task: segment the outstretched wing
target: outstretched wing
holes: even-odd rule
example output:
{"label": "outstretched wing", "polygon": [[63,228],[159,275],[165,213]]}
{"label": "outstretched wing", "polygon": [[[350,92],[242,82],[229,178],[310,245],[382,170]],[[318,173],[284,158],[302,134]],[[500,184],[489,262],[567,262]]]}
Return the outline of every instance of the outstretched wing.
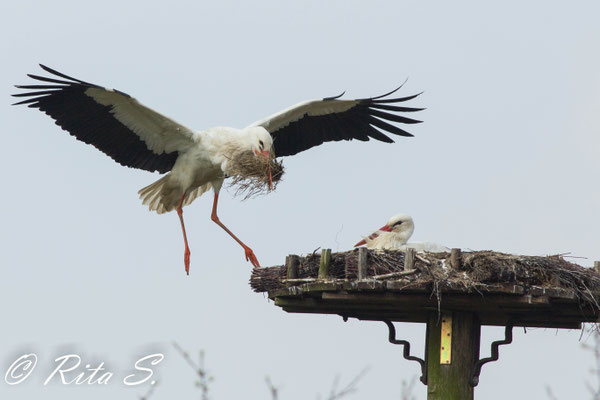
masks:
{"label": "outstretched wing", "polygon": [[16,88],[29,90],[12,96],[28,98],[15,104],[26,104],[30,107],[39,109],[54,119],[59,126],[81,141],[92,145],[109,156],[121,165],[150,171],[167,172],[171,170],[180,151],[187,149],[194,143],[194,132],[170,119],[144,106],[127,94],[116,90],[109,89],[73,78],[40,64],[43,69],[61,79],[38,76],[29,74],[28,76],[45,84],[25,85],[17,85]]}
{"label": "outstretched wing", "polygon": [[293,155],[328,141],[355,140],[367,141],[371,138],[384,142],[393,143],[392,139],[384,133],[389,133],[401,136],[414,136],[403,129],[390,123],[413,124],[423,122],[400,115],[399,113],[420,111],[424,108],[413,108],[396,105],[415,98],[420,94],[398,98],[386,98],[397,91],[400,87],[393,91],[377,97],[352,100],[338,100],[344,93],[339,96],[304,102],[298,104],[255,123],[250,126],[261,126],[268,130],[273,138],[275,155],[279,157]]}

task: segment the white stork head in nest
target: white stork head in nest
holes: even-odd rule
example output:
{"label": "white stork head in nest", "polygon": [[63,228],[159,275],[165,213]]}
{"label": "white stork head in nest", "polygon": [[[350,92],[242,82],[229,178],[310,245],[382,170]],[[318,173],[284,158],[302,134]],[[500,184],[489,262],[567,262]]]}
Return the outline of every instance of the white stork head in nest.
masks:
{"label": "white stork head in nest", "polygon": [[409,239],[412,235],[414,231],[414,223],[412,218],[406,214],[396,214],[390,218],[386,224],[373,233],[356,244],[355,247],[367,244],[368,249],[397,249],[406,244]]}

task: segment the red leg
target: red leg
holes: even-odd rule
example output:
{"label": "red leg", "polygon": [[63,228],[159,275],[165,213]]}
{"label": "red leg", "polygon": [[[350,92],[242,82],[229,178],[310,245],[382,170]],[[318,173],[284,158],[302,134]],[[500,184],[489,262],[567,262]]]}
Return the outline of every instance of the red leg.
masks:
{"label": "red leg", "polygon": [[259,263],[251,248],[247,246],[230,231],[225,225],[221,223],[217,215],[217,208],[219,192],[215,192],[213,205],[211,217],[212,221],[216,223],[223,229],[244,248],[245,253],[246,261],[250,261],[254,267],[260,267]]}
{"label": "red leg", "polygon": [[184,193],[177,209],[177,212],[179,216],[181,224],[183,235],[185,245],[184,258],[184,262],[186,274],[189,275],[190,255],[191,253],[188,244],[186,232],[183,217],[182,205],[185,198],[185,193]]}

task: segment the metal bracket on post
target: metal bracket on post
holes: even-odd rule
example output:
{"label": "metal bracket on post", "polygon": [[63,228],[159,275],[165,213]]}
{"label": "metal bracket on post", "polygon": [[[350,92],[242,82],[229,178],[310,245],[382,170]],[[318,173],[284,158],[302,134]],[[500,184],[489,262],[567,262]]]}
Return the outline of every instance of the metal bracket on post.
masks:
{"label": "metal bracket on post", "polygon": [[473,367],[470,384],[474,387],[478,385],[479,381],[479,376],[483,365],[489,362],[497,361],[499,358],[499,346],[512,343],[513,338],[512,333],[513,326],[510,324],[505,327],[505,336],[504,340],[495,341],[491,345],[491,356],[480,360],[476,361]]}
{"label": "metal bracket on post", "polygon": [[[400,340],[396,339],[396,332],[395,327],[391,321],[387,320],[381,320],[388,326],[389,332],[389,342],[393,344],[399,345],[403,345],[403,357],[410,361],[415,361],[420,364],[422,373],[419,379],[424,385],[427,385],[427,368],[426,361],[418,357],[410,355],[410,343],[405,340]],[[425,355],[427,351],[426,348]]]}
{"label": "metal bracket on post", "polygon": [[440,353],[440,364],[444,365],[451,364],[452,336],[452,313],[448,312],[442,313],[441,328]]}

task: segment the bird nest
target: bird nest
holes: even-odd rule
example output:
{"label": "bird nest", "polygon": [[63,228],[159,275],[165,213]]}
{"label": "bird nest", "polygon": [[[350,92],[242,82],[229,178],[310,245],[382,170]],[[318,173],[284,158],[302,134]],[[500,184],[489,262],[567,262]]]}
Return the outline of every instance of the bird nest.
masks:
{"label": "bird nest", "polygon": [[269,158],[257,156],[251,151],[245,151],[238,153],[228,161],[227,174],[231,179],[229,182],[229,187],[233,188],[236,196],[242,196],[246,199],[261,194],[267,194],[270,190],[269,166],[271,173],[271,178],[273,185],[272,191],[276,188],[277,184],[281,181],[284,171],[283,163],[277,160],[273,155]]}
{"label": "bird nest", "polygon": [[[392,287],[396,290],[428,292],[436,296],[447,289],[456,292],[492,292],[506,284],[519,286],[526,293],[534,289],[539,291],[549,289],[572,293],[581,302],[600,311],[600,275],[592,269],[585,268],[566,260],[561,256],[532,256],[514,255],[490,251],[463,252],[459,260],[459,268],[451,268],[450,253],[418,253],[411,271],[404,270],[405,253],[401,251],[379,251],[369,250],[367,258],[367,276],[365,280],[380,284],[381,288]],[[250,284],[254,292],[271,292],[296,286],[309,285],[317,280],[320,258],[319,254],[312,254],[300,258],[296,279],[286,280],[286,266],[253,269]],[[327,280],[345,285],[358,279],[358,250],[331,254]]]}

